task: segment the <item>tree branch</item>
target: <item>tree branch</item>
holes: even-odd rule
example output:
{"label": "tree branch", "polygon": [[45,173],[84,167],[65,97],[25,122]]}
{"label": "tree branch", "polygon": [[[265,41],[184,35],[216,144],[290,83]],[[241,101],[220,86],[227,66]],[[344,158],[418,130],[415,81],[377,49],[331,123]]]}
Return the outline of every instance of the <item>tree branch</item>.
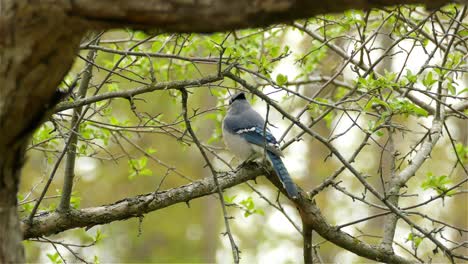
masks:
{"label": "tree branch", "polygon": [[[70,122],[70,132],[69,130],[70,143],[66,156],[64,174],[64,181],[62,189],[62,194],[60,203],[57,210],[65,211],[69,210],[70,204],[71,195],[73,187],[73,180],[75,175],[74,171],[75,169],[76,151],[78,140],[79,129],[82,118],[81,116],[82,112],[82,107],[77,107],[73,109],[72,118]],[[86,94],[92,75],[92,63],[87,63],[79,89],[77,94],[78,98],[84,98]],[[90,50],[87,57],[90,61],[94,61],[96,51]]]}
{"label": "tree branch", "polygon": [[304,243],[303,241],[303,249],[304,263],[306,264],[310,264],[314,263],[313,259],[312,250],[312,235],[313,229],[308,223],[304,222],[303,223],[303,231],[302,231]]}
{"label": "tree branch", "polygon": [[429,232],[423,228],[417,225],[402,212],[401,210],[391,203],[384,197],[370,184],[366,180],[364,176],[353,167],[333,145],[324,138],[304,125],[283,109],[275,102],[274,102],[264,94],[241,78],[231,73],[226,73],[226,77],[227,77],[235,81],[251,92],[267,102],[286,118],[292,122],[308,134],[318,140],[330,150],[333,154],[361,183],[369,191],[389,208],[393,213],[397,215],[411,226],[412,226],[423,234],[442,250],[451,260],[454,257],[464,258],[464,256],[455,255]]}
{"label": "tree branch", "polygon": [[[376,261],[390,263],[415,263],[406,259],[391,252],[386,251],[378,247],[369,244],[340,230],[339,227],[329,225],[321,213],[320,209],[316,206],[315,201],[308,198],[306,193],[300,190],[300,194],[298,199],[293,201],[298,209],[303,223],[304,249],[304,261],[309,262],[314,256],[313,252],[308,252],[307,244],[311,238],[308,233],[310,230],[305,229],[312,228],[326,240],[331,242],[338,246],[339,246],[360,256]],[[271,182],[285,194],[285,190],[277,177],[267,177]]]}
{"label": "tree branch", "polygon": [[190,120],[189,120],[187,107],[188,103],[188,95],[187,90],[184,88],[180,90],[182,95],[182,105],[183,115],[186,126],[186,128],[207,164],[212,174],[214,183],[217,191],[221,206],[225,223],[226,233],[229,239],[232,251],[234,263],[238,264],[240,259],[238,246],[236,244],[231,232],[228,215],[225,204],[223,194],[223,189],[221,188],[217,178],[217,173],[210,161],[199,140],[192,128]]}
{"label": "tree branch", "polygon": [[90,0],[76,0],[71,2],[70,6],[67,11],[70,16],[81,18],[95,25],[106,27],[136,26],[145,27],[156,27],[175,32],[216,32],[251,27],[260,27],[275,23],[288,22],[293,20],[305,18],[320,14],[340,12],[350,9],[366,9],[403,4],[427,4],[429,8],[441,6],[450,2],[449,0],[389,0],[373,1],[369,0],[353,1],[342,0],[330,1],[288,0],[262,1],[238,0],[239,1],[223,0],[191,1],[169,0],[146,0],[120,1],[116,6],[115,1],[109,0],[94,1]]}
{"label": "tree branch", "polygon": [[[188,202],[193,199],[212,194],[217,192],[217,188],[212,176],[182,186],[155,193],[150,193],[123,199],[112,204],[78,210],[73,210],[66,212],[49,212],[37,215],[31,224],[26,220],[22,221],[24,239],[34,238],[51,235],[75,228],[90,228],[96,225],[106,224],[116,221],[129,219],[179,203]],[[374,260],[393,263],[412,263],[406,259],[365,243],[336,228],[329,225],[314,202],[304,197],[305,193],[301,192],[301,197],[296,203],[303,220],[324,238],[339,246],[351,251],[356,254]],[[233,172],[219,174],[218,179],[219,186],[223,189],[232,187],[265,174],[264,167],[255,163],[249,163]],[[284,192],[281,184],[276,177],[269,177],[270,181]]]}
{"label": "tree branch", "polygon": [[[22,221],[22,228],[24,231],[24,239],[32,238],[50,235],[62,232],[70,229],[86,227],[89,228],[94,226],[132,218],[182,202],[188,202],[193,199],[215,193],[217,192],[217,188],[212,176],[175,188],[155,193],[150,193],[123,199],[112,204],[95,207],[69,211],[64,213],[56,212],[49,212],[37,215],[30,224],[25,220]],[[229,188],[255,178],[265,173],[260,166],[250,163],[244,166],[233,173],[229,172],[222,174],[218,174],[218,178],[219,186],[223,189]]]}
{"label": "tree branch", "polygon": [[93,96],[80,99],[70,103],[69,102],[61,103],[54,109],[54,112],[58,112],[97,102],[114,98],[129,98],[137,95],[154,91],[159,90],[176,89],[180,89],[184,87],[197,86],[202,86],[202,85],[222,80],[223,76],[216,74],[214,75],[209,75],[205,77],[198,79],[177,81],[167,82],[162,82],[141,87],[135,89],[112,92],[105,93]]}

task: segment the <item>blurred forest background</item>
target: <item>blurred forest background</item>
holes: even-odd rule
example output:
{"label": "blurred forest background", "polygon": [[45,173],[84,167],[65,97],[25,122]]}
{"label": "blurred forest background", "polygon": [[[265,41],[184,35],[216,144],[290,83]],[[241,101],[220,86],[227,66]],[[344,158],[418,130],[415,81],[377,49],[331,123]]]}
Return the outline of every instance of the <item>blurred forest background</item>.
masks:
{"label": "blurred forest background", "polygon": [[[422,204],[407,214],[414,222],[428,230],[443,244],[457,254],[467,256],[467,207],[468,113],[467,44],[468,28],[465,6],[450,5],[430,12],[416,5],[368,11],[349,11],[342,14],[320,16],[291,24],[213,34],[170,34],[159,31],[137,31],[124,29],[90,33],[81,45],[81,50],[72,69],[59,88],[66,91],[73,82],[77,83],[72,95],[54,109],[54,115],[35,132],[28,150],[22,180],[19,200],[22,217],[29,217],[51,174],[54,178],[36,212],[53,211],[59,206],[64,177],[72,169],[75,175],[71,203],[76,209],[108,204],[128,197],[177,187],[212,175],[195,143],[187,132],[182,114],[181,94],[178,89],[165,88],[149,89],[136,94],[124,93],[166,82],[204,79],[232,66],[232,72],[255,87],[287,112],[325,138],[348,160],[359,149],[352,165],[382,194],[392,175],[406,168],[427,139],[436,113],[430,109],[444,108],[442,135],[422,165],[400,191],[399,208]],[[53,236],[25,241],[27,262],[102,262],[230,262],[232,257],[219,199],[213,194],[130,219],[84,229],[74,229]],[[329,223],[358,238],[373,244],[380,243],[383,234],[384,214],[354,223],[358,220],[384,212],[382,203],[368,192],[348,169],[344,169],[323,188],[315,189],[343,166],[327,146],[308,135],[272,107],[269,102],[249,93],[247,98],[262,115],[267,116],[273,133],[285,148],[285,164],[297,185],[307,192],[314,190],[316,203]],[[223,191],[224,198],[230,219],[231,232],[240,250],[241,263],[296,263],[302,261],[301,220],[294,205],[263,177]],[[191,124],[216,170],[228,172],[240,164],[225,148],[222,140],[221,125],[230,95],[245,88],[231,78],[187,85],[189,93],[188,113]],[[400,219],[393,244],[396,254],[433,263],[448,261],[442,252],[434,252],[435,244]],[[313,244],[323,262],[350,263],[372,262],[314,235]],[[62,155],[64,148],[75,145],[71,155]],[[80,92],[92,101],[84,102]],[[82,102],[82,109],[76,108],[75,102]],[[76,143],[68,140],[76,134]]]}

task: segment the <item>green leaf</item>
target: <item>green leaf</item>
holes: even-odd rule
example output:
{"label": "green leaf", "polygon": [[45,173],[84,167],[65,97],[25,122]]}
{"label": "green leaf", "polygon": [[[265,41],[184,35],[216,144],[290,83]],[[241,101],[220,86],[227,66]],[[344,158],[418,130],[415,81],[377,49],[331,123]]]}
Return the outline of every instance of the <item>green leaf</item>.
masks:
{"label": "green leaf", "polygon": [[433,72],[431,71],[429,71],[426,75],[424,79],[423,80],[423,85],[428,89],[430,89],[431,88],[433,84],[435,84],[438,80],[433,78]]}
{"label": "green leaf", "polygon": [[455,95],[456,93],[456,89],[454,85],[453,84],[453,79],[451,78],[446,78],[447,80],[447,90],[448,90],[450,94]]}
{"label": "green leaf", "polygon": [[140,175],[145,176],[152,176],[153,174],[153,173],[150,169],[146,168],[142,170],[139,172]]}
{"label": "green leaf", "polygon": [[457,93],[457,96],[462,94],[466,92],[468,92],[468,88],[464,88],[464,89]]}
{"label": "green leaf", "polygon": [[244,217],[247,217],[254,214],[264,215],[264,211],[261,209],[259,209],[255,208],[255,204],[252,198],[253,197],[249,197],[243,200],[239,203],[244,210]]}
{"label": "green leaf", "polygon": [[410,71],[412,70],[406,69],[406,75],[404,77],[411,83],[416,83],[417,81],[417,75],[414,74]]}
{"label": "green leaf", "polygon": [[55,136],[54,128],[51,122],[47,122],[38,128],[33,135],[33,142],[37,144],[38,143],[42,142],[44,143],[40,145],[43,147],[47,147],[46,148],[57,144],[57,140],[53,139]]}
{"label": "green leaf", "polygon": [[32,203],[24,203],[26,204],[22,204],[21,206],[24,211],[24,212],[29,213],[31,213],[34,207],[34,204]]}
{"label": "green leaf", "polygon": [[96,244],[103,240],[105,237],[105,235],[103,235],[100,229],[97,229],[96,234],[93,239]]}
{"label": "green leaf", "polygon": [[448,192],[446,191],[450,188],[446,185],[453,183],[447,175],[436,176],[429,172],[426,177],[426,180],[421,184],[421,188],[424,190],[430,189],[434,190],[440,195],[444,193],[446,193],[443,195],[449,196],[453,195],[453,192]]}
{"label": "green leaf", "polygon": [[282,74],[278,74],[276,77],[276,83],[280,86],[282,86],[287,83],[288,79],[288,76]]}
{"label": "green leaf", "polygon": [[332,122],[335,116],[335,112],[333,111],[329,112],[323,119],[325,122],[327,127],[330,128],[331,128]]}
{"label": "green leaf", "polygon": [[143,157],[138,160],[139,168],[143,168],[146,167],[148,159],[146,158],[148,157]]}
{"label": "green leaf", "polygon": [[48,253],[46,254],[50,261],[54,264],[62,264],[63,262],[60,257],[57,251],[56,253],[52,254]]}
{"label": "green leaf", "polygon": [[145,39],[149,37],[147,33],[146,35],[146,32],[142,31],[136,31],[134,37],[137,39]]}
{"label": "green leaf", "polygon": [[148,148],[147,148],[146,152],[149,154],[153,154],[157,152],[156,149],[154,149],[150,147]]}
{"label": "green leaf", "polygon": [[76,192],[72,192],[72,194],[70,200],[70,206],[71,204],[72,208],[77,209],[80,207],[81,197],[77,196],[77,193]]}
{"label": "green leaf", "polygon": [[456,153],[458,157],[462,163],[463,164],[467,163],[468,161],[468,146],[465,146],[461,143],[456,143],[455,146]]}
{"label": "green leaf", "polygon": [[110,92],[118,91],[119,89],[119,85],[116,83],[111,83],[107,85],[107,90]]}
{"label": "green leaf", "polygon": [[417,249],[423,240],[424,238],[420,236],[413,233],[409,233],[407,240],[412,242],[412,245],[413,249]]}
{"label": "green leaf", "polygon": [[237,196],[238,195],[234,195],[230,197],[226,195],[224,197],[225,202],[230,204],[234,203],[234,201]]}
{"label": "green leaf", "polygon": [[407,117],[408,115],[412,115],[420,117],[427,117],[429,114],[426,110],[420,107],[419,107],[408,100],[407,99],[399,98],[395,98],[395,99],[391,101],[389,105],[391,109],[394,114],[402,114]]}
{"label": "green leaf", "polygon": [[144,156],[138,159],[130,159],[128,160],[129,170],[129,174],[128,179],[132,179],[138,175],[145,176],[152,176],[153,172],[148,168],[146,168],[148,160],[146,156]]}

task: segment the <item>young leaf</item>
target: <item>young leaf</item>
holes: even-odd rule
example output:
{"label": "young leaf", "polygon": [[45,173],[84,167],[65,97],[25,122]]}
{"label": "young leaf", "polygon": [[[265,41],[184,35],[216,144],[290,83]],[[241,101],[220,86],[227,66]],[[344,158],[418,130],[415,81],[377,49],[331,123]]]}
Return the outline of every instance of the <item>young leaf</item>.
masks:
{"label": "young leaf", "polygon": [[62,264],[63,262],[60,257],[58,253],[59,252],[57,252],[53,254],[49,253],[46,254],[50,261],[54,264]]}
{"label": "young leaf", "polygon": [[426,180],[421,184],[421,188],[424,190],[430,189],[434,190],[440,195],[444,193],[445,193],[446,196],[451,196],[455,192],[448,192],[446,191],[450,188],[446,185],[452,183],[452,182],[448,177],[447,175],[436,176],[429,172],[426,177]]}
{"label": "young leaf", "polygon": [[279,86],[283,86],[286,82],[287,84],[288,78],[287,76],[282,74],[278,74],[276,77],[276,82]]}

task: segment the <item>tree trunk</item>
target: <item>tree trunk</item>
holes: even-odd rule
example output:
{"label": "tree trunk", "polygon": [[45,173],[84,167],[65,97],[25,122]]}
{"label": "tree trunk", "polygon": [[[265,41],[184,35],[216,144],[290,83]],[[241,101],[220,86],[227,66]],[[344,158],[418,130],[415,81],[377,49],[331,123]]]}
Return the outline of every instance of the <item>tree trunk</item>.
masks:
{"label": "tree trunk", "polygon": [[57,99],[56,92],[58,85],[69,69],[74,59],[83,30],[79,29],[79,23],[72,24],[72,19],[66,17],[63,6],[38,1],[34,3],[22,0],[0,0],[0,172],[0,263],[24,263],[24,254],[22,244],[22,233],[19,226],[16,197],[19,184],[20,172],[24,157],[24,150],[34,129],[45,120],[48,110],[53,107]]}
{"label": "tree trunk", "polygon": [[22,233],[20,229],[17,213],[17,203],[16,194],[18,189],[19,177],[19,173],[22,166],[23,154],[23,148],[21,147],[3,152],[3,154],[0,158],[0,238],[0,263],[20,263],[24,262],[24,251],[21,243],[22,239]]}

